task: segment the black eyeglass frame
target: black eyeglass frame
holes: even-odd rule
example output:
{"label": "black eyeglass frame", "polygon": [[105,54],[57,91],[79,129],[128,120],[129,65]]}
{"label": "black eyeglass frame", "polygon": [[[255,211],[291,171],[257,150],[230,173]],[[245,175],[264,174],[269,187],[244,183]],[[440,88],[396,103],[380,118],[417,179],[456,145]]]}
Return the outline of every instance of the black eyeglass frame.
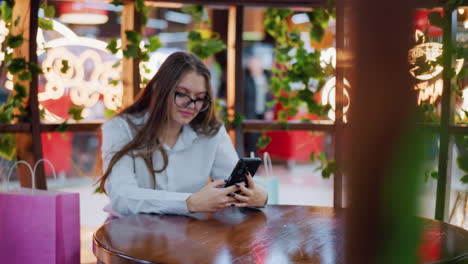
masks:
{"label": "black eyeglass frame", "polygon": [[[184,109],[188,107],[191,103],[194,103],[195,107],[196,110],[197,108],[196,102],[207,102],[206,107],[205,107],[198,110],[196,111],[201,112],[207,111],[212,102],[209,98],[199,98],[195,99],[191,98],[191,96],[187,94],[179,92],[175,92],[174,95],[174,103],[180,108]],[[183,106],[177,104],[176,97],[178,96],[185,96],[190,100]]]}

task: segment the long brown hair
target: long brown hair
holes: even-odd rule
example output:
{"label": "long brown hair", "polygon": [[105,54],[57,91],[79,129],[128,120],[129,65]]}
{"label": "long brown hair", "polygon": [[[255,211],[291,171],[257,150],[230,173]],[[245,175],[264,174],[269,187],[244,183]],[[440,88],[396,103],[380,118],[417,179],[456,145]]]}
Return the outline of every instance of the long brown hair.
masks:
{"label": "long brown hair", "polygon": [[[196,56],[187,52],[175,52],[166,59],[157,72],[138,96],[134,103],[124,109],[117,115],[125,119],[136,133],[133,139],[116,152],[112,158],[103,176],[98,180],[101,190],[105,192],[104,186],[106,181],[116,162],[120,160],[123,156],[128,155],[133,158],[138,157],[142,157],[150,174],[159,173],[165,170],[169,161],[167,153],[162,146],[160,139],[165,128],[169,121],[170,115],[170,107],[169,103],[172,99],[175,93],[176,88],[184,76],[190,72],[195,72],[204,78],[207,92],[209,98],[214,99],[210,82],[210,72],[203,62]],[[207,136],[214,136],[218,131],[221,125],[220,121],[217,117],[214,105],[210,104],[209,108],[205,111],[200,113],[191,121],[190,126],[199,134]],[[163,158],[163,166],[156,170],[153,168],[152,159],[152,153],[155,151],[160,151]],[[138,127],[127,117],[130,115],[138,117],[142,117],[145,113],[148,113],[145,123]],[[153,178],[153,188],[155,185],[155,178]]]}

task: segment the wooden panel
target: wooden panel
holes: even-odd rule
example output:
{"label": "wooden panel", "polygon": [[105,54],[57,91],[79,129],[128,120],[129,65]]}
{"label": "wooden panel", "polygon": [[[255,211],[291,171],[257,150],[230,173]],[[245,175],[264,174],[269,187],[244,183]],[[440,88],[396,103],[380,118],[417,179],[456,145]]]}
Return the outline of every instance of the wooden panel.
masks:
{"label": "wooden panel", "polygon": [[324,0],[293,0],[289,1],[281,0],[255,0],[251,1],[247,0],[237,0],[233,1],[219,0],[185,0],[180,1],[162,0],[156,1],[146,1],[149,2],[172,3],[174,2],[186,4],[205,5],[234,5],[256,6],[279,7],[304,7],[302,6],[315,7],[324,6],[326,1]]}
{"label": "wooden panel", "polygon": [[[349,40],[352,58],[350,100],[352,104],[349,114],[349,122],[344,141],[347,195],[346,239],[345,244],[346,264],[379,263],[416,263],[416,243],[420,238],[415,230],[416,185],[423,180],[412,174],[414,167],[418,164],[417,147],[414,140],[409,141],[410,125],[416,121],[411,119],[416,109],[414,92],[410,89],[412,81],[408,72],[407,54],[411,46],[410,40],[414,0],[398,1],[387,1],[381,5],[373,0],[352,1]],[[390,27],[393,30],[382,30]],[[398,19],[393,15],[398,13]],[[395,261],[398,256],[400,261]]]}
{"label": "wooden panel", "polygon": [[[343,150],[344,144],[343,140],[344,130],[343,114],[344,114],[343,108],[344,104],[344,68],[342,60],[336,60],[336,65],[335,106],[335,132],[333,135],[333,141],[334,153],[336,164],[336,169],[334,174],[333,189],[333,202],[335,208],[343,208],[343,167],[344,159]],[[336,46],[337,54],[344,54],[345,45],[345,37],[344,30],[345,24],[344,20],[345,8],[344,0],[336,0]]]}
{"label": "wooden panel", "polygon": [[[139,60],[132,58],[126,58],[124,57],[122,61],[122,76],[123,88],[122,107],[128,106],[133,102],[135,97],[140,90],[139,86],[140,82],[139,67]],[[123,51],[129,43],[127,42],[125,31],[130,31],[134,30],[140,32],[139,14],[135,10],[135,6],[134,2],[125,2],[122,12],[122,17],[121,34]]]}
{"label": "wooden panel", "polygon": [[15,124],[0,124],[0,133],[31,133],[31,124],[27,123],[19,123]]}
{"label": "wooden panel", "polygon": [[[31,134],[20,133],[16,135],[17,159],[24,160],[34,165],[36,161],[42,158],[42,147],[39,128],[40,120],[39,114],[37,92],[38,92],[37,85],[37,75],[33,74],[32,82],[20,82],[14,75],[14,82],[25,86],[28,93],[28,96],[23,103],[26,108],[29,108],[31,116]],[[28,61],[37,63],[37,45],[35,41],[29,41],[36,39],[38,24],[38,14],[39,2],[28,0],[15,1],[12,18],[14,22],[19,17],[19,22],[13,24],[12,31],[13,36],[22,33],[24,41],[21,46],[15,49],[13,55],[14,58],[24,58]],[[30,173],[26,168],[20,165],[17,169],[21,185],[25,187],[31,187],[32,183]],[[41,163],[38,167],[35,176],[36,187],[40,189],[47,189],[43,164]]]}
{"label": "wooden panel", "polygon": [[[69,123],[67,132],[92,132],[99,131],[101,127],[102,123],[103,122],[89,122],[85,123],[70,124]],[[40,128],[41,132],[55,132],[59,125],[60,124],[42,124]]]}
{"label": "wooden panel", "polygon": [[278,121],[254,120],[244,120],[242,123],[242,130],[245,132],[255,132],[274,131],[272,130],[281,131],[292,131],[297,130],[318,131],[332,132],[336,129],[332,121],[327,120],[321,121],[313,121],[306,123],[298,121],[290,121],[286,123],[276,122]]}

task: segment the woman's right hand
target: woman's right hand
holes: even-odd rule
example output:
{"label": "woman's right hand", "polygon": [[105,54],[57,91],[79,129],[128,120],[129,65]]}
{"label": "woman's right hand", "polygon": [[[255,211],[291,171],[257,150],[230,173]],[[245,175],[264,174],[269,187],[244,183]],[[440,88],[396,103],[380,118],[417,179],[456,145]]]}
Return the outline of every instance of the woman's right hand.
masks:
{"label": "woman's right hand", "polygon": [[239,190],[239,187],[234,185],[226,188],[218,188],[225,184],[225,180],[216,180],[216,181],[209,183],[198,192],[193,194],[188,197],[186,201],[188,210],[193,213],[202,212],[215,212],[234,203],[239,203],[236,199],[229,195]]}

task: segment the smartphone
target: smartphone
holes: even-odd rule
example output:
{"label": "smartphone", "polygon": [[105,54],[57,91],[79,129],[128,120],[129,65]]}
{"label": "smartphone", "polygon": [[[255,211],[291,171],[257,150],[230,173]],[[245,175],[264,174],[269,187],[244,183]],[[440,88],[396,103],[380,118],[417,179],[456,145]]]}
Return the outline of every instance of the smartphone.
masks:
{"label": "smartphone", "polygon": [[253,177],[254,176],[261,163],[261,159],[259,158],[241,158],[237,163],[226,183],[224,187],[228,187],[233,185],[236,183],[245,182],[247,189],[248,187],[248,183],[245,175],[248,171],[252,176]]}

